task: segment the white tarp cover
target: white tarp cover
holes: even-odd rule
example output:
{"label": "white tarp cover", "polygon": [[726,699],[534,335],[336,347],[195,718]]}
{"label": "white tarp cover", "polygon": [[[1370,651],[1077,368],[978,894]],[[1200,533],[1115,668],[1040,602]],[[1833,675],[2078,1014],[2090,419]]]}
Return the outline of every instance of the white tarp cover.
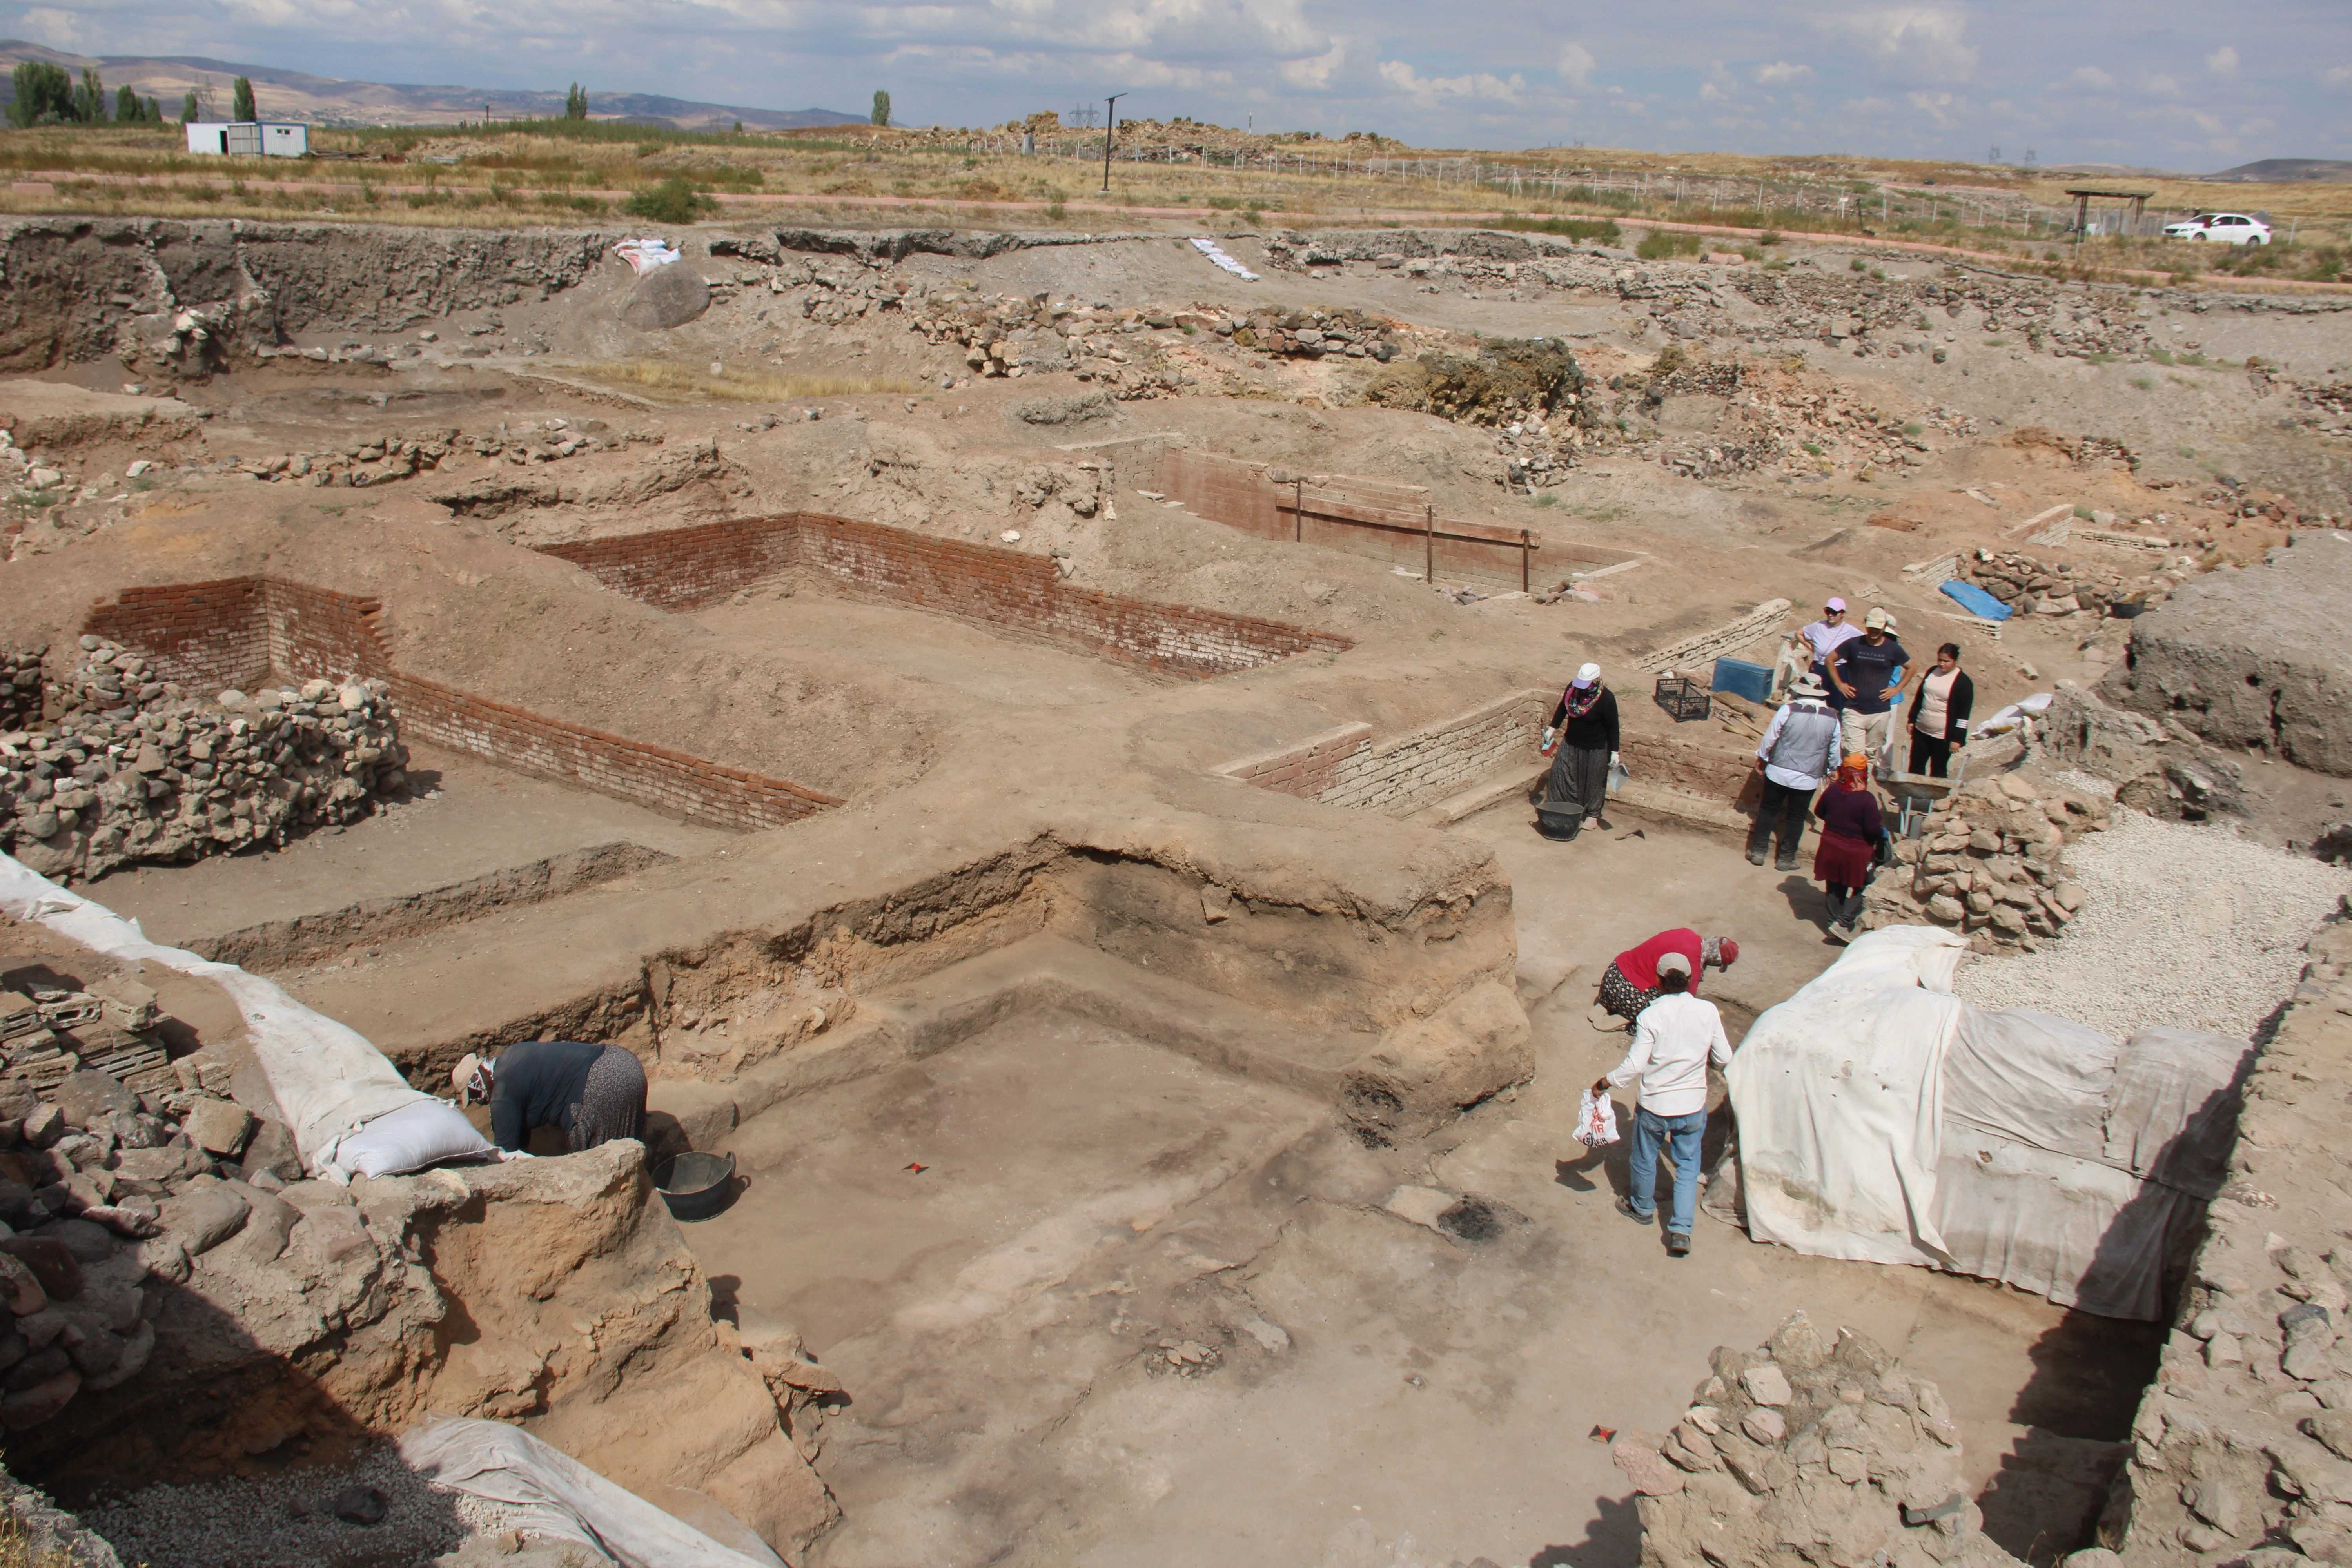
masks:
{"label": "white tarp cover", "polygon": [[501,1504],[515,1528],[529,1533],[573,1541],[627,1568],[782,1568],[782,1561],[743,1529],[748,1544],[760,1546],[758,1552],[730,1548],[604,1479],[555,1447],[515,1427],[491,1421],[435,1415],[401,1436],[401,1458],[411,1468],[441,1485]]}
{"label": "white tarp cover", "polygon": [[1941,1139],[1942,1064],[1963,1005],[1949,989],[1966,939],[1937,928],[1905,926],[1869,932],[1851,943],[1835,964],[1751,1025],[1727,1073],[1738,1129],[1742,1191],[1750,1235],[1818,1256],[1878,1263],[1942,1265],[1947,1256],[1933,1215]]}
{"label": "white tarp cover", "polygon": [[1829,971],[1755,1022],[1728,1069],[1747,1223],[1751,1235],[1819,1256],[1938,1268],[2009,1283],[2100,1315],[2151,1321],[2161,1314],[2165,1266],[2221,1184],[2234,1124],[2237,1082],[2252,1052],[2248,1041],[2173,1029],[2148,1029],[2122,1046],[2087,1027],[2027,1010],[1974,1008],[1948,993],[1962,939],[1931,927],[1895,927],[1864,935]]}
{"label": "white tarp cover", "polygon": [[327,1169],[339,1140],[387,1112],[432,1098],[410,1087],[383,1053],[357,1032],[298,1003],[274,983],[236,967],[151,942],[137,923],[52,883],[5,854],[0,854],[0,910],[19,920],[33,921],[126,963],[149,962],[211,982],[226,992],[242,1015],[254,1057],[296,1140],[306,1170],[315,1174]]}
{"label": "white tarp cover", "polygon": [[1245,280],[1257,280],[1259,276],[1227,253],[1215,240],[1204,237],[1195,237],[1191,240],[1192,245],[1219,268]]}

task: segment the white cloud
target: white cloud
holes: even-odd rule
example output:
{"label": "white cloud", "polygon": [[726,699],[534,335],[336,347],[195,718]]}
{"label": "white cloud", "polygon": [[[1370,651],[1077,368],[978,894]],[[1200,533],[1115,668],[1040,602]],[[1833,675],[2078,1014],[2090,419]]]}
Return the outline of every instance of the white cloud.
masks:
{"label": "white cloud", "polygon": [[2224,45],[2205,58],[2205,65],[2209,71],[2225,78],[2235,77],[2240,65],[2240,59],[2235,47]]}
{"label": "white cloud", "polygon": [[2108,71],[2095,66],[2084,66],[2072,72],[2068,79],[2074,85],[2094,90],[2104,91],[2115,87],[2115,79]]}
{"label": "white cloud", "polygon": [[1769,87],[1794,84],[1813,79],[1815,73],[1811,66],[1777,60],[1759,67],[1753,73],[1753,79],[1759,85]]}
{"label": "white cloud", "polygon": [[2323,86],[2332,89],[2339,89],[2352,85],[2352,66],[2332,68],[2323,72],[2320,79]]}
{"label": "white cloud", "polygon": [[1591,52],[1580,43],[1570,41],[1561,45],[1558,63],[1558,73],[1562,79],[1580,89],[1590,88],[1591,76],[1597,66],[1597,60]]}
{"label": "white cloud", "polygon": [[33,8],[22,13],[18,26],[34,37],[52,47],[69,52],[78,52],[87,41],[81,25],[81,20],[75,13],[49,8]]}
{"label": "white cloud", "polygon": [[2151,95],[2175,97],[2179,94],[2179,84],[2174,78],[2167,74],[2158,73],[2147,77],[2142,83],[2143,89]]}
{"label": "white cloud", "polygon": [[1713,102],[1724,100],[1728,96],[1713,82],[1703,83],[1698,96],[1702,101]]}
{"label": "white cloud", "polygon": [[1389,59],[1379,64],[1379,77],[1423,108],[1433,107],[1444,100],[1486,100],[1516,103],[1527,86],[1523,78],[1516,73],[1507,79],[1489,73],[1470,73],[1450,78],[1423,78],[1409,62]]}
{"label": "white cloud", "polygon": [[1888,6],[1829,15],[1817,19],[1816,26],[1859,47],[1883,73],[1899,79],[1941,83],[1966,81],[1976,73],[1980,51],[1965,41],[1968,16],[1958,10],[1935,5]]}

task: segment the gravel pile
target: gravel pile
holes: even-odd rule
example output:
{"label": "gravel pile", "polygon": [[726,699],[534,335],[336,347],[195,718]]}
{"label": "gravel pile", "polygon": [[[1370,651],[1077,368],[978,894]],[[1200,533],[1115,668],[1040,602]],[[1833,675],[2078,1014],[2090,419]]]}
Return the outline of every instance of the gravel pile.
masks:
{"label": "gravel pile", "polygon": [[[2146,1026],[2172,1026],[2249,1037],[2298,984],[2303,942],[2352,887],[2352,872],[2250,841],[2218,825],[2160,821],[2135,811],[2117,810],[2109,830],[2072,847],[2069,855],[2090,898],[2062,940],[2035,952],[1964,960],[1955,984],[1960,996],[1979,1005],[2032,1007],[2096,1027],[2119,1040]],[[2064,782],[2087,792],[2096,782],[2074,775]]]}
{"label": "gravel pile", "polygon": [[[110,1542],[124,1563],[150,1563],[156,1568],[337,1568],[342,1564],[420,1563],[457,1549],[469,1533],[488,1533],[506,1528],[496,1506],[436,1489],[401,1461],[395,1447],[383,1444],[346,1466],[258,1479],[235,1479],[185,1485],[159,1484],[82,1510],[83,1522]],[[375,1513],[380,1502],[382,1513],[374,1523],[353,1522]]]}

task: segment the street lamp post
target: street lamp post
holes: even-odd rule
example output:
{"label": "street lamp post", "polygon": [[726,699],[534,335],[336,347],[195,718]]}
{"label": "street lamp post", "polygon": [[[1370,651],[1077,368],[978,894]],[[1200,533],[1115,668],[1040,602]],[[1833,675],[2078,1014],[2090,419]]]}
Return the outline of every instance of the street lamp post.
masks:
{"label": "street lamp post", "polygon": [[1116,104],[1118,98],[1129,95],[1125,92],[1109,95],[1107,100],[1105,162],[1102,195],[1109,194],[1110,163],[1116,123]]}

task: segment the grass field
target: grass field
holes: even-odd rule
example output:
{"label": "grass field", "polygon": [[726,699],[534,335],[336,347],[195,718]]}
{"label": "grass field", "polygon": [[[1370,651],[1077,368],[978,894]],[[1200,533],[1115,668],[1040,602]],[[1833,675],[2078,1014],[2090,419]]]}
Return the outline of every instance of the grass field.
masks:
{"label": "grass field", "polygon": [[2215,207],[2263,212],[2299,243],[2250,252],[2164,241],[2073,240],[2049,226],[2071,181],[2009,167],[1832,157],[1775,158],[1573,148],[1501,153],[1407,148],[1382,138],[1260,138],[1189,122],[1124,125],[1109,196],[1101,192],[1100,136],[1038,123],[1037,155],[1022,155],[1017,126],[982,132],[831,127],[816,132],[682,132],[609,122],[527,121],[445,128],[314,129],[311,160],[229,159],[188,154],[176,127],[55,127],[0,132],[0,211],[297,217],[483,226],[626,221],[660,182],[681,179],[734,219],[788,205],[808,217],[860,214],[867,220],[1103,228],[1107,215],[1143,208],[1197,213],[1202,227],[1228,233],[1266,222],[1475,222],[1600,236],[1570,219],[1675,222],[1744,229],[1929,241],[2072,268],[2146,268],[2190,276],[2214,269],[2328,282],[2340,277],[2352,231],[2352,184],[2253,185],[2167,179],[2124,183],[2150,194],[2150,213]]}

